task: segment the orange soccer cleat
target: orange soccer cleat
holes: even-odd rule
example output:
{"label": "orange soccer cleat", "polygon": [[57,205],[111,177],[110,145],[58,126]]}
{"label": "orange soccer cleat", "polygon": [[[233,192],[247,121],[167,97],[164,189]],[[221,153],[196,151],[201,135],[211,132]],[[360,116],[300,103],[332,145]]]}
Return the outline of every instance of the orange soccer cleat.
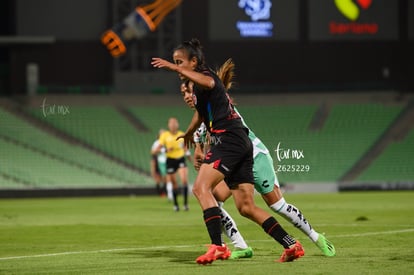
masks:
{"label": "orange soccer cleat", "polygon": [[296,242],[292,248],[286,249],[285,249],[283,253],[279,259],[278,262],[290,262],[303,256],[304,256],[305,252],[302,246],[299,241],[296,241]]}
{"label": "orange soccer cleat", "polygon": [[215,245],[216,244],[211,244],[208,249],[206,253],[200,256],[196,259],[197,264],[202,264],[204,265],[209,264],[218,259],[224,260],[228,259],[231,255],[231,252],[225,244],[221,246]]}

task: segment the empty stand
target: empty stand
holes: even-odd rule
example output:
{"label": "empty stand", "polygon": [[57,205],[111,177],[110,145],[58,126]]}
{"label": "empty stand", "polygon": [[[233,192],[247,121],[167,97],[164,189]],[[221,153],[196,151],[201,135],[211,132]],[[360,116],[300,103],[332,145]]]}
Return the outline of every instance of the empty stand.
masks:
{"label": "empty stand", "polygon": [[[176,117],[180,123],[180,129],[186,130],[192,116],[192,111],[183,105],[149,104],[145,107],[140,104],[103,104],[94,106],[80,105],[72,105],[68,114],[45,114],[40,107],[26,108],[25,114],[65,135],[60,136],[52,131],[34,126],[27,117],[0,109],[1,126],[0,131],[0,188],[88,188],[134,186],[152,187],[154,183],[149,176],[150,168],[150,149],[160,128],[167,128],[168,117]],[[359,171],[354,178],[354,182],[371,182],[414,181],[411,157],[414,152],[414,130],[407,130],[408,134],[400,140],[394,140],[386,145],[381,154],[371,156],[371,147],[379,141],[390,126],[394,125],[405,108],[404,104],[339,102],[328,101],[320,104],[314,101],[307,103],[270,104],[260,105],[254,102],[237,106],[249,126],[270,150],[279,179],[283,183],[331,183],[341,181],[362,158],[372,157],[370,165]],[[191,163],[188,163],[190,183],[195,179],[196,175]]]}
{"label": "empty stand", "polygon": [[[252,129],[262,140],[272,152],[276,170],[283,169],[292,169],[291,165],[309,165],[309,172],[280,171],[278,175],[281,182],[335,182],[352,167],[352,166],[370,147],[382,134],[403,108],[398,106],[385,106],[381,104],[365,103],[363,104],[336,104],[331,106],[329,115],[321,129],[317,130],[309,130],[309,125],[319,106],[312,106],[306,105],[246,107],[239,108],[248,124]],[[276,151],[279,143],[279,149],[290,152],[289,158],[279,160]],[[302,151],[304,158],[296,159],[291,155],[293,150]]]}
{"label": "empty stand", "polygon": [[413,167],[414,163],[413,159],[414,151],[414,130],[411,130],[409,134],[402,140],[398,140],[390,144],[377,159],[375,159],[371,165],[357,178],[357,181],[368,182],[412,182],[414,178],[414,169]]}
{"label": "empty stand", "polygon": [[[72,186],[76,186],[75,178],[80,174],[84,178],[81,182],[86,185],[99,186],[100,180],[103,186],[107,185],[124,186],[148,185],[151,180],[146,177],[123,167],[76,144],[71,144],[63,141],[40,130],[26,122],[7,112],[0,109],[0,115],[2,122],[2,126],[0,129],[0,136],[2,152],[1,156],[2,164],[0,167],[1,172],[4,173],[6,178],[13,178],[15,182],[24,182],[33,184],[34,186],[51,185],[56,184],[59,188],[59,184],[71,180],[74,182]],[[46,179],[43,183],[38,178]],[[69,174],[64,171],[71,171]],[[64,180],[61,178],[68,178]]]}

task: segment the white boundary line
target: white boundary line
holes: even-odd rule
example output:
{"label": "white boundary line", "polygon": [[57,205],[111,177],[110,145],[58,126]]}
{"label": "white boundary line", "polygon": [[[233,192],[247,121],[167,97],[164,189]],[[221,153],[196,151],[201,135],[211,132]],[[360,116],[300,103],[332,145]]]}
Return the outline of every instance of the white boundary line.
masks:
{"label": "white boundary line", "polygon": [[[140,250],[151,250],[175,248],[185,248],[196,247],[196,245],[179,245],[175,246],[159,246],[147,247],[125,248],[121,248],[107,249],[88,251],[78,251],[54,253],[33,255],[17,256],[6,257],[0,258],[0,262],[1,261],[20,259],[36,258],[45,257],[62,256],[80,254],[108,253],[113,252],[127,251]],[[336,235],[331,235],[330,238],[339,238],[360,237],[376,235],[392,234],[401,233],[407,233],[414,232],[414,227],[409,229],[397,230],[388,231],[370,232],[356,234]],[[266,242],[271,240],[249,240],[252,241],[266,241]]]}
{"label": "white boundary line", "polygon": [[414,228],[409,228],[411,229],[394,230],[390,231],[376,232],[369,232],[356,234],[352,234],[340,235],[333,236],[334,238],[338,238],[357,237],[369,236],[378,235],[390,234],[403,233],[407,233],[414,232]]}
{"label": "white boundary line", "polygon": [[181,248],[196,247],[193,245],[179,245],[177,246],[160,246],[146,247],[124,248],[104,249],[100,250],[84,251],[60,252],[56,253],[42,254],[34,255],[16,256],[6,257],[0,258],[0,261],[7,260],[19,259],[32,258],[46,257],[61,256],[79,254],[89,254],[100,253],[115,252],[122,251],[143,250],[163,249],[174,248]]}

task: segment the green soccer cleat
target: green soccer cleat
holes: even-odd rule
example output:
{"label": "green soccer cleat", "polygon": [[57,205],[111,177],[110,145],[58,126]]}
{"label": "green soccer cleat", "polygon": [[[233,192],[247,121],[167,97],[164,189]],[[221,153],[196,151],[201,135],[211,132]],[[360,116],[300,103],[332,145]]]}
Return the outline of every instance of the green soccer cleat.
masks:
{"label": "green soccer cleat", "polygon": [[315,243],[318,248],[322,251],[324,255],[330,257],[335,256],[336,253],[334,245],[327,239],[326,238],[323,234],[319,234],[318,240]]}
{"label": "green soccer cleat", "polygon": [[231,254],[230,259],[248,258],[251,258],[253,255],[253,251],[251,247],[249,247],[245,249],[239,249],[233,250]]}

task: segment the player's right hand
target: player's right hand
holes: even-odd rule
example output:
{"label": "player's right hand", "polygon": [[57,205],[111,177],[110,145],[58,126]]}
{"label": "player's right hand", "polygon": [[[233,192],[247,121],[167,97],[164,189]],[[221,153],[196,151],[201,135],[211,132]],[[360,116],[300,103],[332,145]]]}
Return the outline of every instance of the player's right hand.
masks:
{"label": "player's right hand", "polygon": [[193,134],[187,133],[187,132],[183,135],[181,135],[176,138],[176,140],[183,139],[184,139],[184,145],[186,148],[190,148],[194,147],[195,142],[194,144]]}

